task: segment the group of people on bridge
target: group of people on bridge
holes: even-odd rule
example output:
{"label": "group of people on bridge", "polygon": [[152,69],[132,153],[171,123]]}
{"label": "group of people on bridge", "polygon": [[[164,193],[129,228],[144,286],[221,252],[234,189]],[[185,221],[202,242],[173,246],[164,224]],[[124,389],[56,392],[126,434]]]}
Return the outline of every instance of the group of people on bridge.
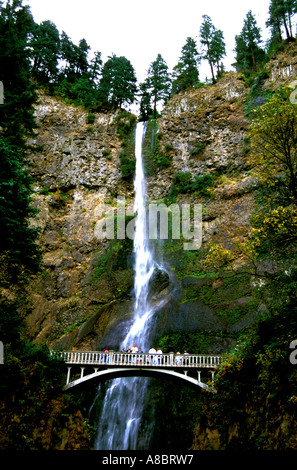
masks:
{"label": "group of people on bridge", "polygon": [[[157,350],[153,347],[149,349],[148,353],[144,353],[141,347],[137,347],[135,343],[132,347],[128,346],[127,350],[124,346],[120,352],[122,356],[122,363],[129,363],[138,364],[142,365],[146,359],[147,364],[156,365],[163,365],[163,353],[160,347]],[[185,350],[184,353],[177,352],[175,355],[175,365],[179,366],[187,364],[188,360],[189,353]],[[109,353],[108,349],[105,349],[104,354],[104,362],[109,363]]]}

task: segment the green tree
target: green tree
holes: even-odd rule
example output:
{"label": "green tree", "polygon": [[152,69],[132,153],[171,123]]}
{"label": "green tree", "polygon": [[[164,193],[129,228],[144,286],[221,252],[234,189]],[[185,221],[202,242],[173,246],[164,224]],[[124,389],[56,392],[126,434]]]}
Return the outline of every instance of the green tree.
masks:
{"label": "green tree", "polygon": [[58,64],[60,49],[60,36],[57,27],[50,21],[45,21],[40,24],[34,24],[32,35],[29,45],[32,50],[30,54],[32,62],[32,75],[39,81],[46,84],[50,82],[52,83],[56,81],[58,73]]}
{"label": "green tree", "polygon": [[225,44],[222,30],[217,30],[214,26],[211,19],[208,15],[203,15],[203,22],[200,28],[200,40],[205,49],[203,58],[208,60],[211,69],[212,79],[214,83],[215,81],[214,67],[217,66],[218,73],[219,75],[219,65],[220,61],[226,53],[225,48]]}
{"label": "green tree", "polygon": [[217,69],[217,76],[221,75],[220,74],[220,62],[222,59],[226,54],[226,47],[224,39],[223,32],[220,30],[215,30],[213,34],[213,37],[210,46],[210,56],[214,64],[216,65]]}
{"label": "green tree", "polygon": [[196,85],[199,79],[198,65],[201,59],[200,58],[195,41],[191,37],[187,37],[186,43],[182,48],[180,60],[173,70],[172,94],[175,94],[192,87]]}
{"label": "green tree", "polygon": [[34,118],[34,105],[37,100],[36,88],[31,80],[28,44],[28,38],[32,31],[34,23],[28,6],[24,7],[21,0],[8,1],[4,8],[3,2],[0,2],[0,77],[4,85],[5,95],[4,104],[0,106],[0,134],[10,139],[14,144],[24,145],[26,136],[34,134],[33,130],[37,127]]}
{"label": "green tree", "polygon": [[283,191],[287,192],[288,198],[293,198],[294,202],[297,203],[297,137],[296,133],[297,123],[297,109],[296,105],[291,103],[289,99],[291,89],[281,89],[276,92],[274,96],[258,109],[250,129],[250,137],[254,152],[253,162],[258,171],[258,177],[265,181],[269,181],[272,186],[282,183]]}
{"label": "green tree", "polygon": [[88,74],[89,64],[88,59],[88,55],[90,48],[85,39],[81,39],[77,48],[76,46],[76,60],[75,64],[76,68],[76,73],[80,75],[80,76],[84,76]]}
{"label": "green tree", "polygon": [[257,25],[256,20],[251,11],[249,11],[244,19],[244,23],[243,28],[240,34],[235,37],[236,46],[235,50],[236,54],[236,67],[238,71],[247,70],[251,69],[256,70],[258,63],[262,61],[265,55],[264,50],[260,48],[261,41],[261,33],[260,29]]}
{"label": "green tree", "polygon": [[282,40],[282,27],[284,27],[288,41],[293,39],[292,24],[292,16],[296,13],[297,9],[297,4],[296,0],[271,0],[269,8],[269,18],[266,23],[267,26],[269,26],[278,32],[278,36],[280,41]]}
{"label": "green tree", "polygon": [[130,61],[123,56],[117,57],[114,53],[103,66],[102,71],[102,75],[99,86],[99,97],[105,105],[108,105],[116,108],[124,105],[125,104],[131,104],[134,102],[137,89],[136,83],[137,81],[134,69]]}
{"label": "green tree", "polygon": [[102,66],[103,64],[101,56],[101,52],[97,51],[96,51],[92,60],[91,61],[89,68],[89,74],[91,81],[95,84],[99,83],[99,78],[101,74]]}
{"label": "green tree", "polygon": [[65,64],[62,70],[61,76],[64,77],[66,76],[67,80],[73,81],[84,76],[88,73],[89,66],[88,59],[88,54],[90,47],[87,43],[85,39],[81,39],[78,46],[76,46],[63,30],[61,36],[60,55],[62,60]]}
{"label": "green tree", "polygon": [[24,160],[22,152],[15,146],[10,144],[7,138],[0,137],[0,224],[1,229],[0,246],[0,263],[1,267],[0,274],[0,285],[9,285],[10,282],[15,282],[26,274],[34,272],[38,269],[40,261],[40,250],[35,242],[39,231],[35,228],[29,226],[28,218],[33,216],[35,213],[31,206],[31,190],[30,185],[31,181],[28,175],[24,169]]}
{"label": "green tree", "polygon": [[156,60],[151,63],[149,67],[148,74],[146,79],[141,86],[142,92],[147,101],[149,95],[151,97],[154,119],[156,118],[157,114],[157,104],[162,101],[165,103],[169,100],[171,84],[171,79],[168,71],[168,67],[166,63],[161,54],[158,54]]}
{"label": "green tree", "polygon": [[0,239],[1,275],[0,282],[6,284],[19,278],[25,274],[36,270],[41,256],[35,242],[37,230],[30,227],[28,219],[34,212],[30,205],[31,190],[29,177],[24,170],[26,142],[27,137],[34,135],[34,130],[37,126],[34,117],[34,105],[37,100],[36,90],[31,80],[28,43],[28,39],[34,27],[34,23],[29,8],[23,6],[21,0],[7,1],[5,8],[0,2],[0,77],[4,83],[5,95],[4,104],[0,106],[0,219],[1,235]]}
{"label": "green tree", "polygon": [[140,120],[143,121],[147,121],[153,114],[153,110],[151,104],[151,95],[145,82],[141,83],[139,87],[140,91],[141,98],[140,103]]}

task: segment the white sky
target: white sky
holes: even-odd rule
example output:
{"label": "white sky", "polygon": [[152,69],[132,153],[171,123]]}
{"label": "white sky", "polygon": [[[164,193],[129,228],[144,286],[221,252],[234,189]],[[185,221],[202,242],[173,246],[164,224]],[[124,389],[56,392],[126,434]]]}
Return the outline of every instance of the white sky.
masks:
{"label": "white sky", "polygon": [[[24,0],[23,5],[30,5],[35,22],[39,23],[45,20],[50,20],[56,25],[60,33],[64,31],[76,45],[80,39],[85,38],[92,51],[101,51],[104,63],[112,52],[118,56],[125,56],[134,67],[138,81],[142,82],[146,77],[149,66],[156,58],[158,53],[162,55],[170,70],[177,64],[187,37],[191,37],[197,40],[198,50],[200,49],[199,32],[202,21],[202,15],[206,14],[210,16],[215,27],[223,31],[227,49],[227,56],[223,61],[227,70],[232,70],[231,64],[234,60],[235,35],[241,32],[247,12],[251,10],[255,17],[265,39],[269,36],[265,23],[267,19],[270,0],[149,0],[145,1],[141,0]],[[206,61],[202,61],[200,68],[200,80],[204,82],[206,75],[210,78],[210,70]]]}

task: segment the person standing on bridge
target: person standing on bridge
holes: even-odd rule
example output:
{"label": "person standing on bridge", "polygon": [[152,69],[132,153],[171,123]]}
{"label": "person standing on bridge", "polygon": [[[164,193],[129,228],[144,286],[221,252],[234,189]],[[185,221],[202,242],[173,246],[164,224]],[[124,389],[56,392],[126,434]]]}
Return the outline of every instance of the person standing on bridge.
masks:
{"label": "person standing on bridge", "polygon": [[135,365],[136,361],[136,354],[138,351],[138,349],[135,343],[134,344],[131,350],[132,354],[133,354],[132,359],[132,360]]}
{"label": "person standing on bridge", "polygon": [[183,360],[184,365],[188,365],[189,361],[189,354],[185,349],[184,353]]}
{"label": "person standing on bridge", "polygon": [[150,363],[151,364],[153,364],[153,360],[155,359],[156,350],[153,346],[149,351],[149,354],[151,354]]}
{"label": "person standing on bridge", "polygon": [[108,349],[105,349],[104,354],[104,360],[105,364],[107,362],[109,362],[109,353]]}
{"label": "person standing on bridge", "polygon": [[163,354],[161,349],[159,346],[159,348],[156,352],[156,353],[161,355],[158,356],[158,365],[159,365],[163,362],[162,360],[162,356]]}
{"label": "person standing on bridge", "polygon": [[126,363],[132,362],[131,361],[131,351],[132,353],[131,348],[132,347],[128,347],[127,351],[126,351],[128,355],[126,359]]}
{"label": "person standing on bridge", "polygon": [[180,352],[177,352],[175,359],[176,366],[177,364],[178,366],[181,365],[182,361],[182,357],[180,356]]}
{"label": "person standing on bridge", "polygon": [[143,360],[143,356],[140,354],[143,354],[143,352],[140,346],[138,350],[137,360],[137,364],[142,364]]}
{"label": "person standing on bridge", "polygon": [[125,356],[124,355],[126,351],[124,346],[123,346],[121,351],[122,357],[122,363],[126,362],[125,361]]}

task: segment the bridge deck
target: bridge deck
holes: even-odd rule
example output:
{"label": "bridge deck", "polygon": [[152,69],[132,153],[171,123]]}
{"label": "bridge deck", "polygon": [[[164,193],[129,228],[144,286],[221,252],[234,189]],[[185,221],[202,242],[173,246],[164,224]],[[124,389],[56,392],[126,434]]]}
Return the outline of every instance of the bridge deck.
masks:
{"label": "bridge deck", "polygon": [[173,353],[165,354],[131,353],[125,353],[110,351],[106,353],[103,351],[65,351],[61,352],[51,351],[52,355],[61,358],[66,364],[73,365],[78,365],[85,366],[89,365],[96,366],[104,366],[108,368],[119,367],[149,367],[172,368],[178,367],[191,368],[217,368],[222,361],[224,357],[216,355],[198,355],[186,354],[178,355]]}

